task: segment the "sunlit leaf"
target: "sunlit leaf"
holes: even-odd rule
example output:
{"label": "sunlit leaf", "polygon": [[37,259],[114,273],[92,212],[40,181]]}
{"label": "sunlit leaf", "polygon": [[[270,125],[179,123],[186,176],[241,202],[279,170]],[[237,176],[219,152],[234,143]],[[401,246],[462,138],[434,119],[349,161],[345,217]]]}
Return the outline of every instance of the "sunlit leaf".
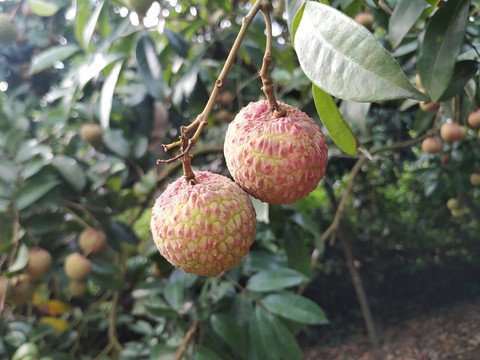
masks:
{"label": "sunlit leaf", "polygon": [[262,292],[266,292],[283,289],[298,285],[309,280],[309,278],[303,274],[293,269],[283,268],[278,268],[280,269],[262,271],[254,275],[248,280],[246,288],[251,291]]}
{"label": "sunlit leaf", "polygon": [[90,46],[90,42],[95,30],[99,16],[102,10],[104,3],[104,1],[100,1],[95,7],[93,11],[89,17],[88,20],[83,28],[82,35],[82,43],[85,50],[89,50],[91,48]]}
{"label": "sunlit leaf", "polygon": [[155,50],[155,46],[152,39],[148,33],[145,33],[138,39],[135,51],[136,53],[136,58],[138,69],[146,86],[148,91],[153,98],[159,100],[163,99],[165,85],[163,79],[162,69]]}
{"label": "sunlit leaf", "polygon": [[80,49],[76,45],[73,44],[69,45],[59,45],[48,49],[33,57],[31,65],[31,72],[35,74],[53,66],[55,63],[60,62],[65,60],[71,56]]}
{"label": "sunlit leaf", "polygon": [[466,26],[468,22],[469,0],[459,0],[457,1],[448,1],[431,19],[427,25],[424,38],[419,53],[417,67],[423,86],[433,101],[438,101],[447,88],[453,75],[455,66],[456,58],[460,51],[466,31]]}
{"label": "sunlit leaf", "polygon": [[307,1],[305,10],[295,35],[295,47],[301,67],[305,73],[317,87],[334,96],[348,100],[364,102],[379,101],[406,97],[421,100],[426,99],[425,95],[418,91],[410,82],[399,65],[371,33],[363,26],[334,8],[312,1]]}
{"label": "sunlit leaf", "polygon": [[286,0],[286,6],[287,22],[290,33],[292,35],[292,39],[294,38],[294,34],[296,29],[293,28],[294,19],[300,9],[305,2],[307,0]]}
{"label": "sunlit leaf", "polygon": [[337,146],[343,151],[348,154],[353,155],[357,155],[357,148],[362,147],[359,141],[348,125],[344,120],[331,96],[314,85],[312,90],[316,108],[322,122],[325,126],[330,136]]}
{"label": "sunlit leaf", "polygon": [[43,0],[27,0],[28,7],[29,7],[32,12],[33,13],[39,16],[48,17],[54,15],[60,8],[61,7],[51,1]]}
{"label": "sunlit leaf", "polygon": [[22,242],[19,247],[16,255],[15,260],[9,267],[7,271],[9,273],[17,272],[18,271],[22,269],[27,265],[29,258],[29,251],[28,247],[24,244]]}
{"label": "sunlit leaf", "polygon": [[100,123],[103,128],[109,128],[110,116],[114,92],[123,63],[123,59],[114,64],[114,66],[112,70],[106,79],[102,87],[100,98],[100,109],[99,111]]}

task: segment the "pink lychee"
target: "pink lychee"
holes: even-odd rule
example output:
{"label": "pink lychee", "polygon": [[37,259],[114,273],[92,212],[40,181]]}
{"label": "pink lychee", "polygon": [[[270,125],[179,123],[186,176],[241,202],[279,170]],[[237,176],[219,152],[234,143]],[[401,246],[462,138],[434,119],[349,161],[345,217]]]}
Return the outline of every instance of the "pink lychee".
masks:
{"label": "pink lychee", "polygon": [[441,140],[435,137],[428,137],[423,140],[421,147],[423,152],[430,154],[435,154],[441,152],[443,147],[443,144]]}
{"label": "pink lychee", "polygon": [[195,176],[195,184],[191,184],[182,177],[169,185],[153,206],[150,227],[154,240],[162,256],[166,258],[170,263],[188,273],[206,276],[215,275],[235,267],[248,252],[250,247],[254,240],[256,228],[256,217],[253,205],[247,193],[242,188],[226,177],[206,171],[196,171]]}
{"label": "pink lychee", "polygon": [[464,126],[459,125],[455,123],[450,123],[444,122],[446,123],[443,123],[440,129],[440,135],[444,141],[448,142],[452,142],[464,139],[467,135],[468,133],[468,129]]}
{"label": "pink lychee", "polygon": [[252,102],[241,110],[229,125],[226,135],[224,149],[227,167],[235,180],[246,192],[259,200],[273,204],[290,204],[306,196],[315,189],[324,175],[328,159],[328,150],[324,135],[318,125],[308,115],[296,108],[279,101],[279,111],[270,111],[267,100],[261,100],[256,102]]}

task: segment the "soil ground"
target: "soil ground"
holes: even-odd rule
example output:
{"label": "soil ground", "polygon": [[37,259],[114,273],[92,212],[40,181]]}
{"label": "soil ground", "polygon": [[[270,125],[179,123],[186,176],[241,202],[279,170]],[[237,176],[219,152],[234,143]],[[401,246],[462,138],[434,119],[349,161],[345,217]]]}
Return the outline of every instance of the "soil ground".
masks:
{"label": "soil ground", "polygon": [[306,350],[304,354],[305,360],[480,360],[480,299],[472,302],[459,304],[452,308],[440,310],[428,315],[424,315],[378,330],[382,345],[378,350],[369,345],[367,339],[351,336],[340,345],[334,347],[318,346]]}

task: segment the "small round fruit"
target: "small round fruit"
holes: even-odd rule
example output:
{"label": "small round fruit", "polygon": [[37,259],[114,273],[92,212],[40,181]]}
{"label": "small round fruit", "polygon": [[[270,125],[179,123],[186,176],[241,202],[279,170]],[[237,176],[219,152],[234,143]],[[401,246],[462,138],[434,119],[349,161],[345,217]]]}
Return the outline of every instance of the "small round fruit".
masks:
{"label": "small round fruit", "polygon": [[445,155],[442,155],[440,159],[442,164],[446,164],[450,162],[451,160],[451,156],[447,154],[443,154]]}
{"label": "small round fruit", "polygon": [[458,209],[460,208],[460,204],[457,198],[452,198],[447,201],[447,207],[449,210],[453,210]]}
{"label": "small round fruit", "polygon": [[429,138],[424,139],[421,146],[423,152],[430,154],[435,154],[441,152],[443,147],[443,144],[441,140],[437,138],[431,137],[427,137]]}
{"label": "small round fruit", "polygon": [[151,6],[153,2],[153,0],[126,0],[126,4],[130,9],[135,11],[136,12],[140,15],[145,15],[148,10]]}
{"label": "small round fruit", "polygon": [[458,218],[464,216],[465,214],[465,209],[452,209],[451,211],[451,215],[454,217]]}
{"label": "small round fruit", "polygon": [[103,135],[103,131],[100,125],[98,124],[91,123],[87,123],[82,125],[79,131],[80,138],[84,141],[93,145],[95,145],[101,142],[102,140]]}
{"label": "small round fruit", "polygon": [[472,173],[470,176],[470,181],[473,186],[480,186],[480,174],[478,173]]}
{"label": "small round fruit", "polygon": [[463,126],[453,123],[443,123],[440,129],[440,135],[444,141],[448,142],[452,142],[464,139],[467,136],[468,130],[465,126]]}
{"label": "small round fruit", "polygon": [[434,112],[438,110],[440,106],[439,103],[431,102],[427,102],[421,101],[419,104],[420,109],[425,112]]}
{"label": "small round fruit", "polygon": [[72,280],[69,284],[69,290],[70,294],[74,297],[82,297],[86,295],[88,291],[88,287],[86,281],[80,280]]}
{"label": "small round fruit", "polygon": [[67,276],[72,280],[78,280],[76,281],[84,280],[89,274],[91,270],[91,262],[84,256],[79,253],[72,253],[67,256],[64,263],[64,269]]}
{"label": "small round fruit", "polygon": [[372,28],[375,19],[373,15],[369,13],[358,13],[353,19],[371,31],[373,30],[373,26]]}
{"label": "small round fruit", "polygon": [[470,113],[468,117],[468,122],[470,126],[474,129],[476,129],[480,128],[480,109]]}
{"label": "small round fruit", "polygon": [[224,149],[227,167],[236,182],[248,193],[259,200],[273,204],[290,204],[306,196],[317,187],[319,181],[323,178],[328,160],[328,150],[324,135],[318,125],[306,114],[298,109],[283,103],[279,102],[279,111],[270,111],[267,100],[261,100],[256,102],[252,102],[241,110],[229,125],[226,134]]}
{"label": "small round fruit", "polygon": [[185,272],[205,276],[215,275],[231,269],[239,264],[242,258],[248,253],[249,249],[255,238],[256,224],[256,217],[253,205],[248,195],[236,184],[227,177],[206,171],[196,171],[195,176],[195,184],[191,184],[182,177],[169,185],[153,206],[150,227],[154,240],[162,256],[174,266],[181,269]]}
{"label": "small round fruit", "polygon": [[48,251],[44,249],[40,248],[34,248],[29,251],[29,259],[27,264],[24,270],[27,274],[29,274],[32,279],[39,279],[43,277],[47,273],[50,268],[52,264],[52,257]]}
{"label": "small round fruit", "polygon": [[6,301],[13,304],[20,306],[26,303],[31,300],[36,289],[36,285],[28,274],[20,274],[11,278],[8,284],[7,290]]}
{"label": "small round fruit", "polygon": [[106,249],[107,243],[107,239],[106,234],[102,231],[91,228],[87,228],[80,233],[78,240],[79,247],[80,247],[86,256],[90,254],[95,255],[100,253]]}
{"label": "small round fruit", "polygon": [[0,14],[0,43],[6,44],[14,42],[17,39],[18,31],[15,24],[11,21],[11,19],[10,15],[6,14]]}

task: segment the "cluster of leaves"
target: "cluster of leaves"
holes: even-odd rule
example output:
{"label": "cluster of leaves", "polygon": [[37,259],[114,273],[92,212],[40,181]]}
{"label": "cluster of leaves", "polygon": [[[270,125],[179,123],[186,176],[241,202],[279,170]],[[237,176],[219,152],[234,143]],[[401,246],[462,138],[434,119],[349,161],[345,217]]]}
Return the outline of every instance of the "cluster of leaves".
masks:
{"label": "cluster of leaves", "polygon": [[[175,270],[158,254],[148,229],[152,201],[179,169],[178,164],[165,167],[156,166],[156,158],[164,155],[160,144],[175,141],[180,128],[201,112],[251,4],[244,1],[198,1],[187,6],[172,0],[156,1],[143,18],[120,3],[100,1],[75,2],[31,0],[17,8],[17,1],[2,2],[2,12],[17,13],[13,21],[23,38],[0,49],[0,260],[2,276],[11,278],[22,272],[28,260],[28,248],[39,246],[49,251],[54,259],[52,270],[41,280],[35,298],[25,306],[5,305],[0,323],[0,356],[12,356],[23,343],[41,345],[39,352],[57,359],[102,357],[111,352],[125,359],[173,357],[177,351],[185,357],[200,359],[298,359],[303,357],[295,336],[310,329],[309,325],[327,324],[326,314],[315,302],[299,293],[321,276],[342,267],[338,256],[329,260],[321,234],[333,219],[331,201],[341,196],[352,163],[333,150],[324,190],[320,189],[293,206],[272,207],[270,219],[265,207],[260,208],[256,242],[240,266],[221,277],[201,278]],[[417,69],[430,99],[444,103],[443,122],[461,103],[463,122],[477,97],[478,25],[465,15],[480,6],[476,1],[449,1],[438,11],[436,1],[388,1],[391,17],[373,1],[343,0],[314,2],[290,1],[275,3],[274,68],[272,72],[279,98],[313,115],[316,110],[334,142],[346,153],[355,154],[360,143],[371,149],[410,139],[437,125],[433,115],[416,111],[418,100],[429,99],[411,84]],[[225,173],[221,151],[226,122],[243,105],[261,95],[258,76],[265,49],[264,22],[260,16],[251,25],[223,92],[232,95],[219,102],[209,119],[209,127],[197,143],[193,166]],[[421,156],[411,167],[402,165],[417,158],[410,145],[406,151],[386,153],[383,167],[367,169],[356,190],[356,201],[366,201],[384,172],[393,169],[426,178],[426,194],[438,202],[457,193],[458,187],[448,174],[455,174],[465,183],[465,169],[478,165],[478,135],[471,133],[467,140],[453,146],[451,168],[447,173],[437,158]],[[88,279],[88,295],[72,299],[63,267],[65,256],[78,250],[77,236],[86,226],[101,228],[108,235],[108,251],[92,258],[92,272]],[[345,220],[366,243],[386,228],[378,214],[398,211],[388,197],[413,197],[418,188],[391,185],[403,175],[393,174],[384,190],[385,196],[374,212],[358,211],[353,202]],[[374,35],[348,17],[365,10],[376,15]],[[103,140],[92,144],[80,136],[83,124],[100,124]],[[43,306],[40,298],[68,304],[62,311]],[[401,208],[405,222],[415,226],[418,213]],[[478,202],[478,191],[466,186],[465,192]],[[312,252],[323,261],[319,267],[310,260]],[[443,47],[436,47],[433,34],[442,39]],[[403,240],[393,237],[391,248]],[[392,232],[404,234],[401,224]],[[425,34],[423,43],[418,32]]]}

